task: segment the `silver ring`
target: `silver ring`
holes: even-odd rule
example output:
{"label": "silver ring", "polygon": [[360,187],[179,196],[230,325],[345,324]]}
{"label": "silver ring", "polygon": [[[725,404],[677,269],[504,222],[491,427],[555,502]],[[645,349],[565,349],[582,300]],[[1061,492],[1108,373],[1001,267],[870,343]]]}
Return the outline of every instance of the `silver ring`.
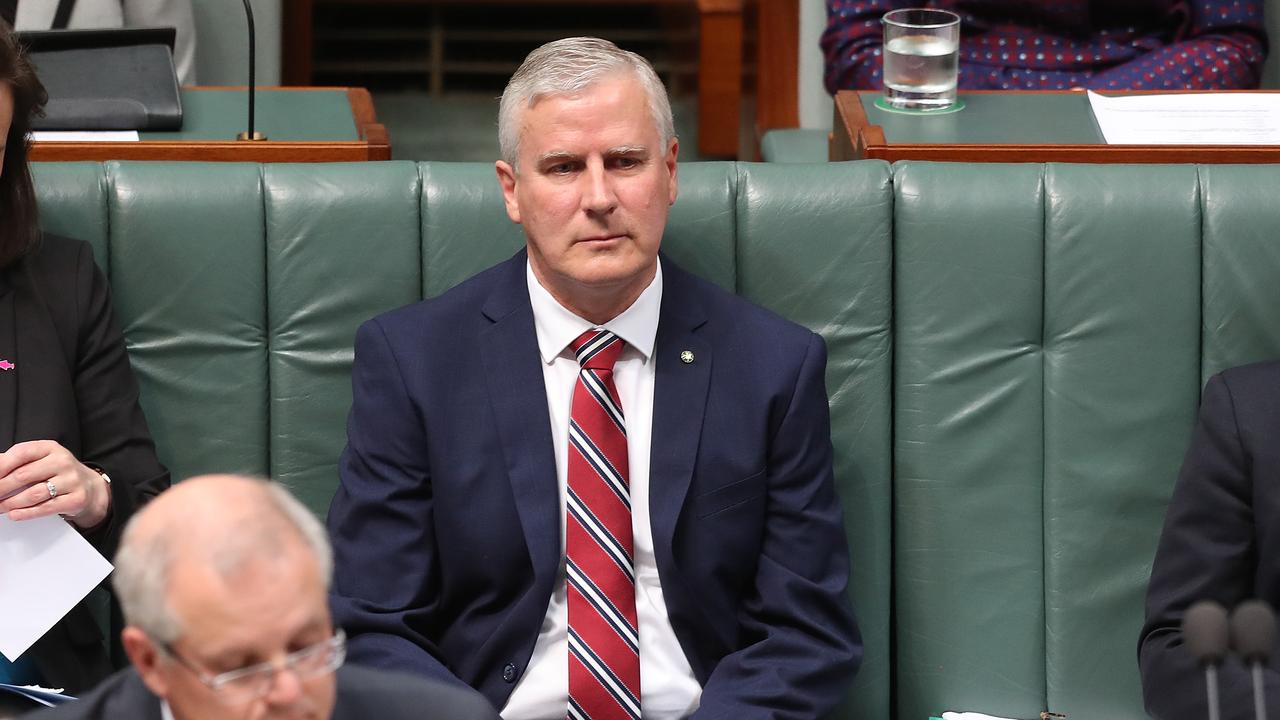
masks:
{"label": "silver ring", "polygon": [[46,481],[46,487],[49,494],[49,499],[51,500],[57,497],[58,493],[57,487],[52,480],[48,480],[50,481]]}

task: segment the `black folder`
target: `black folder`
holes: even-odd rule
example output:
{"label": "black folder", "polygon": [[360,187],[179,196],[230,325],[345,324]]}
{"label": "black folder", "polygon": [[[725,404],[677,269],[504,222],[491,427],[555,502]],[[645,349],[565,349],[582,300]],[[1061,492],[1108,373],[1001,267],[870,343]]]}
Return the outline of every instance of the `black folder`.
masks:
{"label": "black folder", "polygon": [[28,31],[17,33],[50,96],[44,117],[33,119],[33,130],[177,130],[182,126],[182,105],[172,51],[176,35],[175,28],[128,28],[118,29]]}

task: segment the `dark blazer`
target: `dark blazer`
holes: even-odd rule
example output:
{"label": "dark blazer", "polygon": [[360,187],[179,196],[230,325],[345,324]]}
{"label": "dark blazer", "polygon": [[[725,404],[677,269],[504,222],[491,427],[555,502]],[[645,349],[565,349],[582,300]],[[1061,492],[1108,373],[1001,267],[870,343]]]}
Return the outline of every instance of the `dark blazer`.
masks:
{"label": "dark blazer", "polygon": [[[497,715],[484,699],[472,692],[411,676],[353,667],[342,667],[337,672],[336,703],[331,720],[432,720],[498,720]],[[37,720],[162,720],[160,700],[151,693],[133,669],[126,669],[112,676],[80,700],[22,717]]]}
{"label": "dark blazer", "polygon": [[[82,462],[103,469],[112,479],[112,512],[103,525],[85,536],[109,559],[113,556],[124,524],[140,504],[169,486],[169,473],[159,462],[138,402],[138,390],[120,329],[112,313],[109,288],[86,243],[46,235],[36,251],[0,273],[0,356],[16,367],[0,373],[0,449],[27,440],[56,440]],[[83,602],[30,649],[47,684],[76,692],[91,687],[112,671],[103,633]]]}
{"label": "dark blazer", "polygon": [[[1165,720],[1207,717],[1204,673],[1184,647],[1180,627],[1184,611],[1197,600],[1214,599],[1229,609],[1247,599],[1259,598],[1280,606],[1280,361],[1235,368],[1212,377],[1205,387],[1198,422],[1167,512],[1148,590],[1146,620],[1138,647],[1146,708],[1153,716]],[[1252,685],[1246,669],[1232,660],[1218,672],[1223,720],[1253,718]],[[1273,669],[1266,671],[1267,707],[1280,709],[1280,675]],[[1279,642],[1271,657],[1280,657]]]}
{"label": "dark blazer", "polygon": [[[545,388],[526,282],[526,256],[523,252],[436,298],[374,318],[358,331],[348,443],[340,462],[341,483],[328,515],[337,564],[333,601],[339,621],[349,634],[352,661],[464,681],[501,709],[530,658],[561,564],[557,479]],[[828,405],[824,387],[825,347],[820,337],[686,273],[663,257],[664,288],[657,335],[650,502],[656,560],[670,621],[704,693],[697,717],[815,718],[838,701],[861,659],[861,641],[846,597],[849,563],[839,504],[834,491]],[[680,362],[684,350],[693,351],[694,363]]]}

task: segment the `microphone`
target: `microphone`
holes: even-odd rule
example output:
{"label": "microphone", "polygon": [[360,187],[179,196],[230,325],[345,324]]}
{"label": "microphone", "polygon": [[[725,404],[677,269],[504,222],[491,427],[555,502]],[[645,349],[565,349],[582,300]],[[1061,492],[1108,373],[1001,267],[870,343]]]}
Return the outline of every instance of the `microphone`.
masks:
{"label": "microphone", "polygon": [[1255,716],[1259,720],[1265,720],[1266,716],[1263,669],[1268,660],[1275,640],[1276,630],[1275,614],[1266,602],[1256,599],[1243,602],[1233,611],[1230,621],[1230,635],[1232,647],[1250,668],[1252,680]]}
{"label": "microphone", "polygon": [[247,20],[249,49],[248,60],[248,131],[237,135],[237,140],[250,141],[262,141],[267,139],[263,134],[254,131],[255,109],[256,61],[256,35],[253,11],[250,0],[242,0]]}
{"label": "microphone", "polygon": [[1191,606],[1183,616],[1182,631],[1188,649],[1204,668],[1205,673],[1209,720],[1219,720],[1220,714],[1217,669],[1227,654],[1229,633],[1227,613],[1221,605],[1211,600],[1202,600]]}

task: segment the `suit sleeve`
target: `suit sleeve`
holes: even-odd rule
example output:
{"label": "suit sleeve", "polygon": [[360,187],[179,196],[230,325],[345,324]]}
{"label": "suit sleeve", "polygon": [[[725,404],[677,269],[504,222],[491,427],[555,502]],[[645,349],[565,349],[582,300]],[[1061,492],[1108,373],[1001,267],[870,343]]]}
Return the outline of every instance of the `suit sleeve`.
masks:
{"label": "suit sleeve", "polygon": [[81,244],[77,256],[74,282],[79,322],[74,369],[74,391],[79,414],[81,444],[79,461],[100,468],[112,478],[112,500],[108,518],[99,526],[85,536],[108,558],[114,556],[124,525],[140,505],[166,489],[170,483],[169,473],[159,460],[140,405],[138,384],[132,370],[121,330],[114,317],[107,280],[94,263],[89,245]]}
{"label": "suit sleeve", "polygon": [[[1227,380],[1220,374],[1207,382],[1196,428],[1170,502],[1147,593],[1146,621],[1139,643],[1139,660],[1146,708],[1154,717],[1164,720],[1207,717],[1206,689],[1203,671],[1184,646],[1180,627],[1185,610],[1197,600],[1212,599],[1229,608],[1255,595],[1254,578],[1258,559],[1251,502],[1252,482],[1248,450],[1242,445],[1233,395]],[[1252,685],[1248,672],[1237,662],[1231,660],[1218,671],[1223,720],[1253,718]],[[1265,677],[1268,706],[1280,708],[1280,675],[1268,668]]]}
{"label": "suit sleeve", "polygon": [[331,720],[363,720],[374,716],[381,720],[397,720],[401,718],[439,718],[443,720],[499,720],[498,715],[482,695],[472,691],[401,673],[347,667],[340,670],[336,704]]}
{"label": "suit sleeve", "polygon": [[844,694],[861,661],[862,643],[848,598],[849,558],[841,511],[834,489],[829,411],[824,382],[826,355],[821,338],[811,335],[790,402],[769,444],[767,514],[764,540],[752,591],[746,596],[739,619],[743,648],[721,659],[705,684],[699,708],[691,717],[699,719],[728,718],[743,720],[759,718],[813,720],[831,709]]}
{"label": "suit sleeve", "polygon": [[362,326],[356,336],[353,375],[353,405],[348,421],[348,443],[339,461],[340,485],[329,510],[328,525],[333,544],[335,565],[332,601],[336,620],[349,634],[349,659],[356,664],[415,673],[464,685],[440,660],[431,632],[441,580],[435,552],[433,506],[427,452],[427,439],[423,421],[405,387],[400,369],[382,328],[375,319]]}

